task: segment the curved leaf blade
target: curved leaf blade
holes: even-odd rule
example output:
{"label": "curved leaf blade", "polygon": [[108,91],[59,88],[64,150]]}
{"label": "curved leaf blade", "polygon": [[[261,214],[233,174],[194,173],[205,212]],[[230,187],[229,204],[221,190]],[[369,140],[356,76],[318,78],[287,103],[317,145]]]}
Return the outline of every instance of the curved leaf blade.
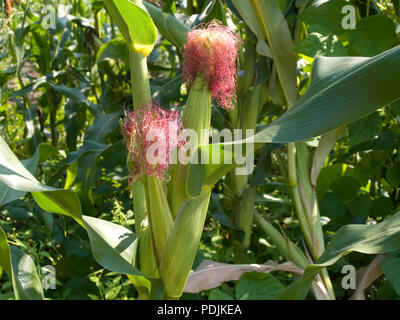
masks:
{"label": "curved leaf blade", "polygon": [[123,61],[124,62],[128,61],[129,57],[129,51],[125,41],[122,39],[114,39],[108,42],[107,42],[102,45],[97,53],[96,58],[96,63],[100,63],[104,61],[111,60],[115,60],[119,59]]}
{"label": "curved leaf blade", "polygon": [[[22,191],[17,191],[12,189],[2,182],[0,182],[0,206],[1,206],[8,203],[18,199],[19,198],[24,196],[26,192]],[[21,161],[24,166],[29,172],[33,174],[36,169],[37,165],[39,161],[40,157],[38,150],[40,150],[40,148],[38,148],[35,153],[31,158],[24,160]]]}
{"label": "curved leaf blade", "polygon": [[259,40],[268,40],[269,49],[272,56],[287,103],[291,106],[296,102],[296,55],[294,51],[294,46],[291,34],[284,16],[280,9],[277,1],[262,1],[258,0],[244,1],[233,0],[234,5],[247,24],[255,34]]}
{"label": "curved leaf blade", "polygon": [[[230,145],[235,144],[255,143],[255,149],[259,147],[259,143],[283,143],[303,141],[333,130],[366,116],[381,107],[400,99],[400,45],[372,58],[358,57],[341,57],[337,58],[319,57],[314,60],[312,83],[307,91],[290,110],[268,126],[253,136],[243,140],[205,146],[199,146],[199,151],[207,154],[220,153],[230,158],[234,157],[234,152],[228,155],[226,151]],[[189,181],[193,176],[198,181],[204,181],[204,185],[213,182],[234,167],[230,164],[221,164],[217,165],[211,164],[200,164],[190,165],[189,172]],[[199,179],[198,173],[201,170],[205,176]],[[197,185],[197,190],[201,189]]]}
{"label": "curved leaf blade", "polygon": [[316,275],[325,267],[332,265],[337,261],[345,254],[353,251],[368,254],[378,254],[390,252],[400,248],[400,212],[390,218],[380,223],[373,225],[347,225],[341,228],[334,236],[324,252],[315,264],[309,265],[300,279],[290,285],[277,299],[304,299]]}
{"label": "curved leaf blade", "polygon": [[144,276],[135,266],[136,261],[137,243],[137,237],[133,232],[121,226],[108,221],[83,215],[83,221],[90,239],[91,247],[93,255],[97,262],[105,268],[115,272],[137,276]]}
{"label": "curved leaf blade", "polygon": [[13,284],[15,297],[19,300],[44,300],[44,295],[42,285],[40,279],[38,275],[33,261],[31,257],[14,246],[10,246],[11,259]]}
{"label": "curved leaf blade", "polygon": [[14,190],[26,192],[31,192],[38,205],[44,210],[49,212],[62,214],[74,218],[79,224],[83,226],[80,201],[75,193],[69,190],[56,189],[42,184],[27,170],[10,149],[1,136],[0,137],[0,182],[2,182]]}
{"label": "curved leaf blade", "polygon": [[9,246],[6,235],[0,226],[0,265],[11,279],[12,280],[15,298],[19,300],[40,300],[44,299],[43,289],[33,261],[30,256],[13,246]]}
{"label": "curved leaf blade", "polygon": [[299,99],[295,106],[263,130],[254,136],[254,142],[269,142],[282,143],[302,141],[315,137],[366,116],[384,105],[389,104],[400,98],[400,45],[371,58],[357,57],[319,57],[315,59],[313,69],[312,82],[309,89],[303,97]]}
{"label": "curved leaf blade", "polygon": [[186,41],[186,33],[191,30],[190,28],[169,14],[163,12],[159,9],[151,4],[144,1],[145,6],[161,34],[172,43],[179,48],[183,46]]}
{"label": "curved leaf blade", "polygon": [[103,0],[103,1],[122,33],[126,41],[131,45],[134,50],[141,52],[145,56],[149,55],[152,50],[157,39],[157,30],[151,18],[147,12],[133,2],[128,0]]}
{"label": "curved leaf blade", "polygon": [[8,275],[12,274],[11,263],[11,254],[6,235],[3,229],[0,226],[0,265]]}

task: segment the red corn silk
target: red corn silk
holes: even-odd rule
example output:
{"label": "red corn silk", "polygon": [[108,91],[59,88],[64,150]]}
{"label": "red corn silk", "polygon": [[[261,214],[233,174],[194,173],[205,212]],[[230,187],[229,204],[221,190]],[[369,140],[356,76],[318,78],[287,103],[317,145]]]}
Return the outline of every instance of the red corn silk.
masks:
{"label": "red corn silk", "polygon": [[132,182],[144,175],[157,177],[164,180],[166,179],[166,173],[168,169],[171,152],[176,147],[182,145],[178,137],[182,127],[179,117],[179,112],[175,111],[168,111],[150,102],[149,104],[134,111],[130,112],[126,112],[126,118],[122,125],[122,129],[126,142],[131,162],[130,171]]}
{"label": "red corn silk", "polygon": [[184,60],[183,69],[183,78],[192,85],[197,75],[200,73],[204,76],[208,83],[212,98],[215,99],[219,106],[228,110],[233,108],[236,101],[236,93],[237,83],[236,64],[238,60],[238,49],[241,43],[240,38],[231,28],[214,23],[210,23],[204,28],[195,29],[187,33],[187,41],[184,47],[184,51],[183,56]]}

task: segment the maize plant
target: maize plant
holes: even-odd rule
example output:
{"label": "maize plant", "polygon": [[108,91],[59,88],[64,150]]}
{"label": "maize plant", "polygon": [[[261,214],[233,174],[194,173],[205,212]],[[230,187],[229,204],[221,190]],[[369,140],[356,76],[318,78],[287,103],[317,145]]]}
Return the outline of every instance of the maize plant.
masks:
{"label": "maize plant", "polygon": [[[379,297],[380,289],[368,287],[378,279],[399,296],[400,290],[396,275],[400,267],[400,250],[399,145],[400,87],[399,2],[330,0],[326,2],[261,0],[163,1],[122,0],[76,1],[69,7],[65,3],[45,15],[38,3],[5,1],[2,29],[7,30],[0,39],[1,92],[0,127],[0,279],[6,278],[8,298],[27,299],[61,298],[47,290],[45,269],[39,269],[43,256],[51,261],[59,284],[73,278],[65,269],[74,255],[92,270],[88,277],[100,293],[87,293],[86,298],[178,299],[306,299],[331,300],[344,298],[359,299]],[[32,231],[21,233],[11,226],[24,211],[46,232],[38,236]],[[357,286],[347,293],[339,267],[359,263]],[[86,241],[89,253],[82,253],[75,243]],[[85,6],[90,8],[94,17],[85,18]],[[105,287],[103,277],[116,277]]]}

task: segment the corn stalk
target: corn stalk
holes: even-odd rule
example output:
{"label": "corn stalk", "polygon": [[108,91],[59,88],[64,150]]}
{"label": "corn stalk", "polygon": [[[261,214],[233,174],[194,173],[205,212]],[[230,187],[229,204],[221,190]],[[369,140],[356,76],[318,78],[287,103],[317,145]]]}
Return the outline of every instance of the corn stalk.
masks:
{"label": "corn stalk", "polygon": [[[296,79],[296,56],[294,52],[294,43],[286,22],[280,10],[276,1],[252,0],[246,3],[237,1],[233,1],[236,7],[244,18],[246,22],[259,39],[267,42],[273,59],[280,87],[288,109],[292,107],[296,102],[297,98]],[[324,250],[324,242],[315,193],[310,182],[311,174],[310,164],[308,156],[306,152],[307,148],[304,142],[288,143],[287,147],[288,165],[288,179],[289,189],[297,216],[299,220],[303,235],[314,259],[318,259]],[[329,298],[333,299],[334,295],[331,282],[325,268],[321,273],[326,289],[329,294]],[[299,38],[298,30],[295,38]]]}

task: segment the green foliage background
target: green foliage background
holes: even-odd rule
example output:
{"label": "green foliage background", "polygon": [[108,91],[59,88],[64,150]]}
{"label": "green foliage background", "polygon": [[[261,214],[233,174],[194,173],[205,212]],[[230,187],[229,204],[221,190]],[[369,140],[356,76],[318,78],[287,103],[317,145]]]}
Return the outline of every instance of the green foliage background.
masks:
{"label": "green foliage background", "polygon": [[[0,135],[27,168],[41,183],[55,188],[75,190],[85,215],[111,221],[133,231],[135,222],[126,164],[127,153],[119,125],[125,110],[132,109],[128,49],[101,1],[78,0],[70,1],[20,1],[10,18],[5,14],[3,1],[0,28]],[[341,227],[350,224],[376,224],[394,215],[400,208],[400,102],[395,102],[349,124],[329,155],[318,178],[316,189],[327,244]],[[6,186],[0,182],[0,223],[9,243],[30,255],[41,277],[41,266],[54,265],[57,277],[56,290],[45,290],[46,299],[136,299],[138,294],[127,277],[104,269],[93,258],[87,233],[71,217],[52,215],[38,207],[30,194],[8,192]],[[303,95],[311,83],[311,67],[315,57],[374,56],[399,44],[399,1],[350,1],[356,9],[356,29],[342,29],[344,0],[330,0],[316,7],[306,1],[280,0],[279,4],[293,37],[298,39],[295,50],[298,55],[297,72],[299,91]],[[182,1],[154,2],[165,12],[174,16],[188,27],[216,19],[233,26],[257,51],[254,84],[268,86],[269,95],[262,107],[257,123],[261,129],[284,113],[282,92],[277,81],[270,54],[249,28],[231,1],[188,1],[186,7]],[[286,145],[275,145],[256,156],[257,167],[249,183],[256,188],[256,210],[294,242],[302,247],[302,235],[279,164],[286,161]],[[236,225],[235,209],[239,200],[224,179],[214,187],[206,223],[193,269],[204,259],[233,264],[234,242],[244,237]],[[187,89],[181,77],[182,39],[168,40],[160,36],[148,59],[152,96],[163,108],[182,107],[187,100]],[[269,274],[247,273],[238,280],[224,283],[217,288],[196,294],[184,294],[182,299],[273,299],[293,280],[293,273],[276,271]],[[383,274],[365,292],[366,299],[399,299],[400,251],[391,251],[381,264]],[[248,254],[248,263],[263,263],[268,260],[283,262],[283,257],[259,227],[254,224]],[[342,266],[352,264],[358,270],[368,265],[374,256],[358,253],[343,256],[329,269],[337,299],[349,299],[353,292],[342,288]],[[225,112],[215,106],[212,117],[212,127],[223,130],[232,126]],[[15,299],[11,279],[3,272],[0,278],[0,299]],[[57,9],[56,28],[45,28],[43,9],[47,4]],[[239,87],[247,84],[242,75],[247,53],[242,50],[240,57]],[[311,152],[317,145],[319,137],[307,141],[307,147]],[[302,21],[299,29],[296,23],[298,16]]]}

